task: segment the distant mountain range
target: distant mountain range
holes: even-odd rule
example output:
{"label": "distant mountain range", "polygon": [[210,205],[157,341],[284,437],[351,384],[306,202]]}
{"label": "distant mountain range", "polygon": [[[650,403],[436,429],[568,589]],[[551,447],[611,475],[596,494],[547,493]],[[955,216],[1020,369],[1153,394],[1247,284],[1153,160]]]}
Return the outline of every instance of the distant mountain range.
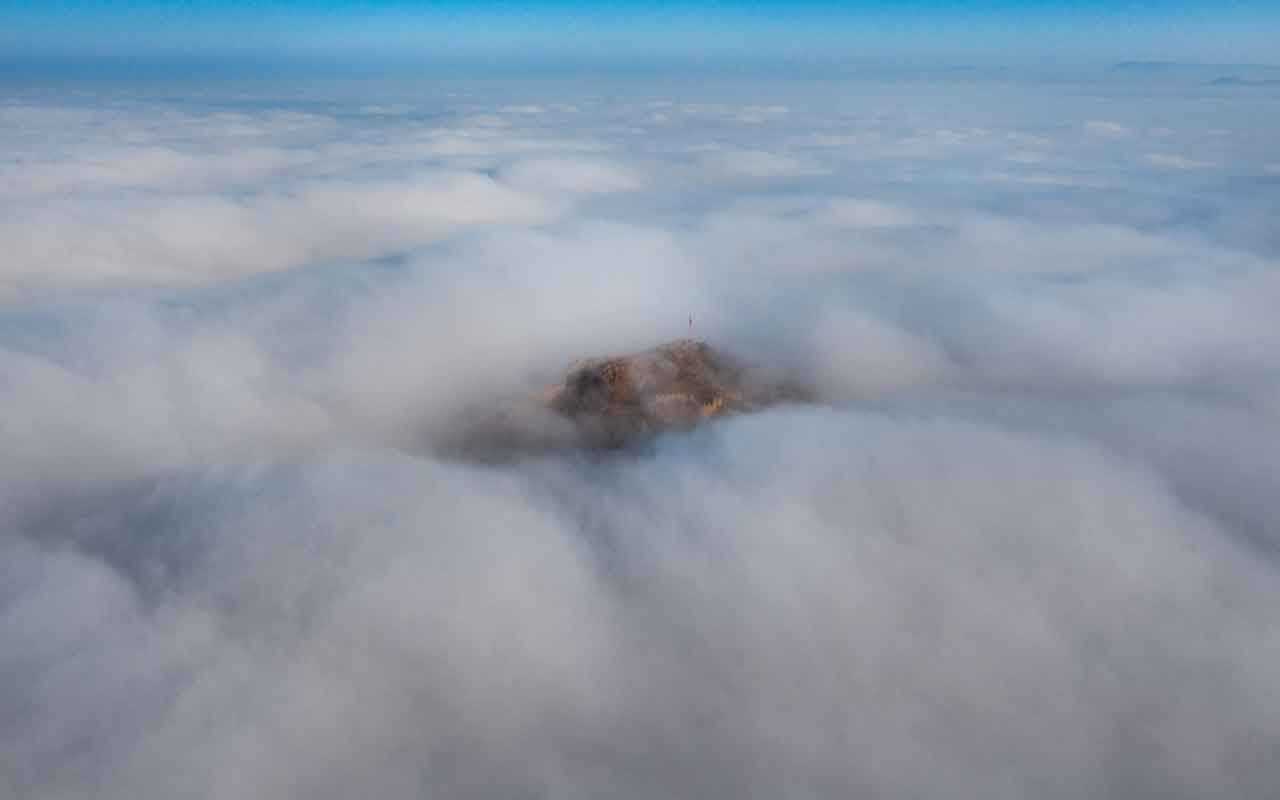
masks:
{"label": "distant mountain range", "polygon": [[1168,62],[1131,61],[1119,63],[1107,69],[1106,75],[1110,79],[1172,82],[1229,86],[1280,85],[1280,66],[1249,64],[1204,64]]}

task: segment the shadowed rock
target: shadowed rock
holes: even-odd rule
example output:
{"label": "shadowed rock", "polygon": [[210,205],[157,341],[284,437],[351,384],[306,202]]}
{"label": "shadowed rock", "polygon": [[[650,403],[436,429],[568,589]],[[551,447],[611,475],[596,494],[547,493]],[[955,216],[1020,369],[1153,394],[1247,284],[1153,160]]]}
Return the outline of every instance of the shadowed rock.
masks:
{"label": "shadowed rock", "polygon": [[750,368],[701,341],[678,340],[641,353],[575,362],[560,386],[550,388],[544,400],[546,407],[571,420],[590,443],[599,446],[618,446],[646,435],[691,428],[704,421],[726,415],[753,411],[779,402],[807,400],[805,393],[768,378],[761,370]]}
{"label": "shadowed rock", "polygon": [[640,353],[574,361],[561,381],[499,413],[484,415],[475,425],[461,425],[456,440],[445,448],[481,460],[500,459],[518,454],[569,448],[613,449],[648,440],[661,433],[688,430],[700,424],[734,414],[748,413],[781,403],[812,403],[813,395],[801,383],[741,361],[705,343],[693,340],[677,340]]}

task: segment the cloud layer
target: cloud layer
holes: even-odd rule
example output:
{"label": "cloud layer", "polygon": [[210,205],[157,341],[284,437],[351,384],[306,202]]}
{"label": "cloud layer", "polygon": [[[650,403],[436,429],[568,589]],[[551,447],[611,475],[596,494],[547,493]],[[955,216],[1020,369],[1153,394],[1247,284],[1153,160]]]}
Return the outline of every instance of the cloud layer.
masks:
{"label": "cloud layer", "polygon": [[[537,796],[1253,797],[1280,785],[1280,623],[1280,286],[1274,98],[1264,89],[1155,90],[1141,97],[1102,85],[697,83],[618,77],[613,84],[461,82],[364,98],[314,89],[213,91],[190,100],[29,92],[0,103],[0,454],[0,794],[20,798]],[[558,452],[474,464],[451,447],[469,424],[555,378],[573,358],[640,349],[685,334],[692,314],[697,335],[762,365],[804,374],[824,403],[739,418],[623,453]]]}

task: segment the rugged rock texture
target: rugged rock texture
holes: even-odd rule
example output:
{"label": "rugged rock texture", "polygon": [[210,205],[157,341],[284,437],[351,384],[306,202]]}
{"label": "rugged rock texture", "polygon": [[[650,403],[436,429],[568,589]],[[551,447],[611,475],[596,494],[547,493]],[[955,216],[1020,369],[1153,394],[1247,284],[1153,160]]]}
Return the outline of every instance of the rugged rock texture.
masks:
{"label": "rugged rock texture", "polygon": [[575,362],[561,385],[549,388],[542,399],[546,407],[572,422],[588,443],[597,446],[619,446],[655,433],[690,428],[705,420],[755,410],[781,402],[803,402],[810,399],[808,392],[759,369],[750,367],[698,340],[678,340],[641,353]]}
{"label": "rugged rock texture", "polygon": [[434,446],[468,459],[500,460],[525,454],[574,448],[615,449],[638,443],[665,432],[687,430],[709,420],[789,402],[812,402],[813,396],[802,384],[756,366],[750,366],[701,341],[677,340],[646,351],[625,355],[581,360],[573,363],[561,381],[528,398],[508,404],[499,412],[478,411],[476,418],[460,420],[454,434]]}

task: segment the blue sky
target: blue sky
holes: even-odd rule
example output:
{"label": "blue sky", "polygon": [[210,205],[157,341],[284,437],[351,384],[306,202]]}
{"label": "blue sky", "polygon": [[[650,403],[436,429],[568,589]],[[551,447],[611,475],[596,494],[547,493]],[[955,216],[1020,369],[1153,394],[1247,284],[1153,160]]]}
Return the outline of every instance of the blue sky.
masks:
{"label": "blue sky", "polygon": [[929,65],[1095,64],[1128,59],[1221,62],[1272,62],[1280,32],[1280,12],[1270,0],[1135,2],[1003,0],[909,0],[905,2],[657,1],[582,2],[543,0],[413,2],[406,0],[190,0],[186,2],[61,0],[0,0],[0,56],[9,59],[133,59],[193,57],[233,60],[253,57],[306,60],[409,60],[427,62],[653,63],[676,62],[884,62]]}

